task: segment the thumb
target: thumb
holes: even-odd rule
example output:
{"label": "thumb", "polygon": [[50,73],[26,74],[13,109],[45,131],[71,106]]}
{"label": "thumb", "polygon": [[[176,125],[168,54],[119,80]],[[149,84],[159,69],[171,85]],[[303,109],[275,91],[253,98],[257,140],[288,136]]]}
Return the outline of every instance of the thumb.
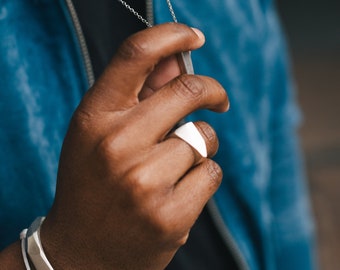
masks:
{"label": "thumb", "polygon": [[[204,37],[199,31],[178,23],[168,23],[149,28],[137,33],[128,38],[122,45],[102,75],[91,89],[89,95],[92,99],[91,103],[98,109],[106,111],[113,111],[125,109],[133,106],[138,103],[138,96],[150,74],[152,74],[147,85],[151,88],[158,88],[177,75],[178,70],[174,65],[174,61],[170,56],[183,51],[195,50],[204,44]],[[164,71],[165,75],[161,75]]]}

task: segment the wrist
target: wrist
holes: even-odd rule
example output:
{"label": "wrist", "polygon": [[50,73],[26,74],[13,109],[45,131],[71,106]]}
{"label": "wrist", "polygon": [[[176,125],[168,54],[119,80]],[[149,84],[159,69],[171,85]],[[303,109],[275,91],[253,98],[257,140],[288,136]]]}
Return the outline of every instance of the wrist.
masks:
{"label": "wrist", "polygon": [[66,270],[69,269],[79,269],[72,263],[76,260],[71,258],[76,258],[72,248],[71,249],[72,242],[70,238],[67,242],[67,231],[59,225],[59,223],[50,220],[50,217],[47,217],[41,227],[40,232],[40,237],[42,246],[44,250],[46,256],[51,264],[55,270],[60,269]]}
{"label": "wrist", "polygon": [[76,225],[69,220],[60,220],[51,215],[49,215],[41,226],[41,240],[46,256],[55,270],[61,269],[64,270],[91,269],[114,269],[112,266],[104,265],[104,261],[96,255],[98,249],[90,245],[87,240],[88,234],[82,230],[83,226],[80,223]]}

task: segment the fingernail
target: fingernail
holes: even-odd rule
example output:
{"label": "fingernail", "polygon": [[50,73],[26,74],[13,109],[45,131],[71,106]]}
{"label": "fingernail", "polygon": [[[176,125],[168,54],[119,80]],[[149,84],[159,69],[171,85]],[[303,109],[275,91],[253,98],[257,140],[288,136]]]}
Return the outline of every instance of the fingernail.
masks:
{"label": "fingernail", "polygon": [[203,33],[199,29],[192,27],[191,28],[196,34],[200,39],[205,40],[205,37]]}
{"label": "fingernail", "polygon": [[230,110],[230,104],[229,100],[225,111],[226,112]]}

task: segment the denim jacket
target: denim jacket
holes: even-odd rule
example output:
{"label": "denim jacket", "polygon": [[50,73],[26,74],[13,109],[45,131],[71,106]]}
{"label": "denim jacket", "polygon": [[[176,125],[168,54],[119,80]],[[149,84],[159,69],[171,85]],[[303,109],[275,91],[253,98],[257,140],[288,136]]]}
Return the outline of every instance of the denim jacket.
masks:
{"label": "denim jacket", "polygon": [[[200,29],[206,34],[206,45],[192,54],[196,73],[214,77],[228,90],[231,106],[229,113],[220,114],[200,110],[187,117],[191,120],[205,120],[214,127],[219,137],[220,149],[215,159],[223,168],[224,178],[220,188],[208,205],[222,238],[231,250],[241,269],[314,269],[313,223],[311,218],[296,130],[300,117],[295,100],[294,86],[291,79],[284,38],[278,21],[274,3],[270,0],[177,0],[172,2],[179,21]],[[37,215],[45,215],[53,201],[59,154],[71,115],[93,79],[84,41],[75,16],[71,16],[73,10],[69,0],[0,0],[0,197],[0,248],[15,240],[20,230],[26,227]],[[152,7],[155,23],[172,21],[165,0],[155,0]]]}

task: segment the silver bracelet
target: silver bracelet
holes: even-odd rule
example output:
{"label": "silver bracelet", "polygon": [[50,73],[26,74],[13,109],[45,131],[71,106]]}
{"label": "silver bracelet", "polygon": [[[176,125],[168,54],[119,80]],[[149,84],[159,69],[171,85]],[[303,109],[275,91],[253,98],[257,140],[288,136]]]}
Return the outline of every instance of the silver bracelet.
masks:
{"label": "silver bracelet", "polygon": [[27,270],[30,270],[30,268],[27,256],[27,254],[32,264],[36,270],[54,270],[47,258],[44,252],[40,239],[40,227],[46,217],[37,217],[34,221],[28,229],[29,230],[23,230],[22,234],[20,234],[21,239],[22,243],[22,250],[24,262]]}
{"label": "silver bracelet", "polygon": [[26,245],[25,243],[26,241],[27,229],[24,229],[20,234],[21,245],[21,249],[24,263],[26,268],[26,270],[31,270],[28,260],[27,255],[26,249]]}

